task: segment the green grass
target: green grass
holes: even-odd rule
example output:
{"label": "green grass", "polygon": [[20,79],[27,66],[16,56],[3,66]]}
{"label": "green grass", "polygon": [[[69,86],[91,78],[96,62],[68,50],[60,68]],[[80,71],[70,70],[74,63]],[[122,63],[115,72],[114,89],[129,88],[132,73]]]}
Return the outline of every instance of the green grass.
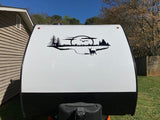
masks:
{"label": "green grass", "polygon": [[139,78],[138,76],[138,100],[135,115],[133,116],[128,115],[122,116],[111,116],[111,120],[160,120],[160,77],[144,77],[140,76]]}
{"label": "green grass", "polygon": [[[111,116],[111,120],[160,120],[160,77],[145,77],[139,76],[138,79],[138,100],[137,105],[136,112],[134,116],[127,115],[121,116]],[[0,120],[20,120],[24,119],[22,117],[20,106],[20,101],[18,96],[14,98],[14,99],[10,101],[6,104],[1,107],[0,108]]]}

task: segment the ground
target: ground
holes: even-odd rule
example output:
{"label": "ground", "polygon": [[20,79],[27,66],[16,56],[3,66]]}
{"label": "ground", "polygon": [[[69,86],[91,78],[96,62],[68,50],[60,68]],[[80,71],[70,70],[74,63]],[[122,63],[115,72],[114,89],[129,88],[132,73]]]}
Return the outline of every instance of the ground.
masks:
{"label": "ground", "polygon": [[[136,111],[134,116],[127,115],[121,116],[111,116],[111,120],[160,120],[160,76],[158,77],[151,77],[139,76],[138,79],[138,99]],[[21,111],[19,96],[17,96],[11,100],[6,104],[0,107],[0,120],[21,120],[23,119]],[[48,120],[45,118],[40,118],[42,119],[37,119],[40,120]],[[27,120],[29,119],[24,119]]]}

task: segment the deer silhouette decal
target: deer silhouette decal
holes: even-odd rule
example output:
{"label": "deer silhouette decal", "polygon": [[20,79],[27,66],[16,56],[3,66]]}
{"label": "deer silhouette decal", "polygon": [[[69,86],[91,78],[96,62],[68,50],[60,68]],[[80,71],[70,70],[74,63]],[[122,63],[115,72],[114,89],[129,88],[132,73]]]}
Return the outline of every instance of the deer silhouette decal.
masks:
{"label": "deer silhouette decal", "polygon": [[92,55],[96,54],[96,50],[91,50],[93,49],[89,48],[90,55]]}

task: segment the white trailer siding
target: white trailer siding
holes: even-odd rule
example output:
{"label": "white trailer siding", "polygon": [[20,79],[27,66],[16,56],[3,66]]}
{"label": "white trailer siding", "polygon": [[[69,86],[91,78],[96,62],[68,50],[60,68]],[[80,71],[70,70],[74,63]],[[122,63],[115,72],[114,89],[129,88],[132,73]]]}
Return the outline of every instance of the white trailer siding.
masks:
{"label": "white trailer siding", "polygon": [[[24,61],[23,65],[22,78],[22,93],[70,93],[83,92],[136,92],[136,81],[135,70],[133,60],[129,46],[125,35],[121,26],[119,25],[92,25],[94,26],[86,25],[74,25],[76,26],[65,25],[59,26],[37,25],[33,32],[26,52]],[[65,46],[59,46],[59,48],[53,47],[48,47],[54,35],[55,39],[59,39],[61,45],[67,45]],[[94,42],[93,46],[87,46],[83,45],[83,40],[88,39],[83,36],[88,36],[93,38]],[[98,51],[99,47],[104,47],[102,46],[95,46],[104,40],[110,45],[107,49],[103,49]],[[73,43],[78,39],[77,35],[83,38],[77,41],[77,45],[68,46],[72,43],[68,39],[75,39]],[[91,47],[93,54],[88,51]],[[79,42],[82,41],[82,44]],[[70,50],[63,50],[68,49]],[[81,46],[78,45],[81,44]]]}

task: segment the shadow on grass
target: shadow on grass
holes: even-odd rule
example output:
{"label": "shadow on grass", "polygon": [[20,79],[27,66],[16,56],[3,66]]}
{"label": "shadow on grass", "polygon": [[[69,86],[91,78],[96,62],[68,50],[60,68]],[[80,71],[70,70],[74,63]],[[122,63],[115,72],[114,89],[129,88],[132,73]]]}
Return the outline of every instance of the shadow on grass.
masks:
{"label": "shadow on grass", "polygon": [[[6,90],[3,97],[2,102],[3,103],[0,107],[0,120],[22,120],[22,117],[20,103],[20,99],[19,95],[16,94],[20,93],[20,80],[11,80],[11,82],[10,83],[6,89]],[[13,97],[14,96],[16,97]]]}
{"label": "shadow on grass", "polygon": [[5,104],[3,104],[0,108],[0,120],[23,120],[22,111],[21,113],[20,98],[18,94],[17,96],[16,96],[9,101]]}
{"label": "shadow on grass", "polygon": [[22,113],[21,109],[20,94],[19,96],[20,90],[20,80],[13,80],[15,81],[11,81],[11,82],[8,86],[3,97],[2,102],[3,103],[0,107],[0,120],[36,120],[34,119],[24,119]]}
{"label": "shadow on grass", "polygon": [[20,100],[20,95],[18,95],[16,96],[10,100],[6,103],[1,106],[0,109],[0,120],[47,120],[47,117],[43,117],[29,118],[24,119],[22,114]]}

